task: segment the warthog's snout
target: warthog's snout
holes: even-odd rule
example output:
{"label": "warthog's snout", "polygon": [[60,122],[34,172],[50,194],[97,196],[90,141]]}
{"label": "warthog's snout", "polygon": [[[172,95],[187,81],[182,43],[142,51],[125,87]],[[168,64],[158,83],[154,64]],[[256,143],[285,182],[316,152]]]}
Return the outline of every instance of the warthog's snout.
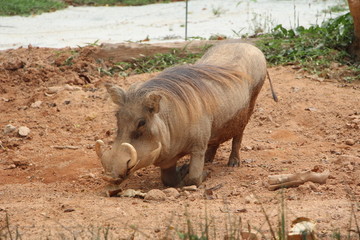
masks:
{"label": "warthog's snout", "polygon": [[100,159],[105,170],[104,174],[102,178],[106,181],[113,184],[120,184],[126,177],[134,172],[138,169],[148,165],[151,165],[155,159],[157,159],[162,149],[162,145],[159,141],[156,149],[149,153],[149,155],[141,161],[138,157],[137,152],[133,145],[129,143],[123,143],[118,146],[114,146],[114,148],[110,150],[102,150],[105,145],[102,140],[97,140],[95,144],[95,150],[97,155]]}

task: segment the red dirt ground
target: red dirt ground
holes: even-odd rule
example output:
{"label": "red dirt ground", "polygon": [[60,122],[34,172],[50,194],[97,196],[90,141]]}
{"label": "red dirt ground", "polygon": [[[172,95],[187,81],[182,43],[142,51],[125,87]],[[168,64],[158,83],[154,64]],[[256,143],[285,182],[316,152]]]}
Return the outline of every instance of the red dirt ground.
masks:
{"label": "red dirt ground", "polygon": [[[97,69],[106,67],[108,61],[96,61],[91,55],[97,47],[88,47],[80,49],[51,49],[30,47],[0,52],[0,233],[0,239],[10,238],[6,227],[9,223],[13,238],[17,229],[22,239],[95,239],[99,236],[103,239],[146,239],[177,238],[176,232],[185,230],[185,221],[189,217],[195,229],[199,230],[205,223],[205,214],[216,226],[216,239],[222,239],[237,218],[241,218],[243,229],[248,230],[248,224],[270,238],[269,228],[262,210],[262,205],[276,230],[281,211],[280,202],[284,198],[287,226],[297,217],[309,217],[316,225],[316,234],[321,239],[330,239],[335,232],[356,234],[355,216],[359,222],[360,172],[360,90],[358,83],[345,84],[333,79],[319,79],[289,66],[269,68],[280,101],[276,104],[272,99],[267,81],[259,96],[254,114],[245,132],[241,152],[242,162],[239,168],[226,168],[230,147],[229,143],[222,144],[213,164],[206,164],[206,169],[211,171],[211,176],[194,192],[181,192],[180,197],[168,197],[163,201],[147,201],[137,198],[110,198],[105,195],[105,184],[101,178],[102,167],[93,149],[95,140],[102,139],[108,143],[114,139],[116,106],[111,102],[102,84],[105,80],[115,82],[126,88],[134,82],[147,80],[155,74],[135,75],[127,78],[102,76]],[[327,183],[323,185],[308,183],[295,188],[273,191],[267,190],[266,183],[269,175],[301,172],[314,168],[327,169],[331,171]],[[120,185],[124,189],[132,188],[146,192],[152,189],[165,189],[159,178],[159,170],[155,166],[140,170]],[[2,131],[8,123],[16,127],[25,126],[32,130],[27,137],[20,137],[16,131],[6,134]],[[66,85],[76,86],[75,89],[48,94],[48,87]],[[210,197],[204,197],[205,189],[220,186]],[[77,149],[58,149],[57,146],[73,146]],[[30,106],[37,101],[43,102],[39,107]],[[335,65],[331,72],[336,73],[341,67]]]}

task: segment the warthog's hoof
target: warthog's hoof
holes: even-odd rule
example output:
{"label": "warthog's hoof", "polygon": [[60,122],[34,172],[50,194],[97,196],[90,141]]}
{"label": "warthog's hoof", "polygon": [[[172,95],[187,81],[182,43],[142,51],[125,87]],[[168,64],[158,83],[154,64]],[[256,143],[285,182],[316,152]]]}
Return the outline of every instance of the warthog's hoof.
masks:
{"label": "warthog's hoof", "polygon": [[230,157],[227,165],[230,167],[239,167],[240,165],[240,159],[235,157]]}
{"label": "warthog's hoof", "polygon": [[184,186],[188,186],[193,185],[200,186],[202,182],[206,180],[206,178],[210,175],[210,171],[204,170],[200,176],[198,177],[190,177],[188,173],[182,180],[179,186],[180,187]]}

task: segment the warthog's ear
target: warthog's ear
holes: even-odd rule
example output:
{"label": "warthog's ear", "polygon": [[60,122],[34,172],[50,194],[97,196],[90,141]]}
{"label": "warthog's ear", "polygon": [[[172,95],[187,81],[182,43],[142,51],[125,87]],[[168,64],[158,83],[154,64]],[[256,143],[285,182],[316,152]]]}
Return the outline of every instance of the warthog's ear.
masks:
{"label": "warthog's ear", "polygon": [[150,113],[158,113],[160,109],[160,101],[162,97],[160,95],[154,94],[149,94],[151,95],[147,96],[144,102],[145,107],[149,110]]}
{"label": "warthog's ear", "polygon": [[107,89],[107,90],[111,97],[112,101],[118,105],[122,105],[125,103],[126,93],[122,88],[118,86],[111,83],[106,83],[105,86]]}

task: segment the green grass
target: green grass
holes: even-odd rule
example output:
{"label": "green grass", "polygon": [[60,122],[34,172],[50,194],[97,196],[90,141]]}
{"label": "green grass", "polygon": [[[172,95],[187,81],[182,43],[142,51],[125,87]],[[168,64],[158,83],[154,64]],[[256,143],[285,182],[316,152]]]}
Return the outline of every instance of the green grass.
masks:
{"label": "green grass", "polygon": [[346,50],[353,38],[353,22],[351,14],[347,13],[343,15],[325,22],[321,25],[316,25],[306,28],[301,26],[295,29],[285,29],[281,24],[275,27],[270,34],[262,35],[256,43],[259,48],[264,52],[268,62],[272,65],[279,65],[286,64],[299,65],[305,70],[311,73],[322,75],[326,75],[331,65],[335,62],[348,67],[350,74],[343,76],[343,80],[355,80],[360,79],[358,74],[360,70],[359,64],[354,62]]}
{"label": "green grass", "polygon": [[83,5],[102,6],[107,5],[111,6],[118,5],[135,6],[151,4],[158,3],[162,3],[160,2],[166,3],[171,1],[169,0],[67,0],[65,1],[71,5]]}
{"label": "green grass", "polygon": [[99,6],[110,5],[108,6],[120,5],[133,6],[150,4],[164,2],[170,2],[170,0],[0,0],[0,16],[12,16],[19,15],[24,16],[35,15],[40,14],[46,12],[50,12],[66,8],[69,5],[73,5],[77,6],[84,5]]}
{"label": "green grass", "polygon": [[112,76],[112,75],[117,74],[124,76],[161,71],[167,68],[175,65],[184,64],[191,64],[198,60],[211,45],[207,45],[198,53],[192,53],[184,49],[174,49],[167,53],[156,54],[153,56],[148,56],[140,58],[135,59],[131,62],[120,62],[108,67],[107,69],[102,68],[98,70],[100,73]]}
{"label": "green grass", "polygon": [[11,16],[18,15],[27,16],[36,14],[40,14],[44,12],[48,12],[55,11],[64,8],[68,6],[63,2],[61,1],[51,0],[0,0],[0,16]]}

